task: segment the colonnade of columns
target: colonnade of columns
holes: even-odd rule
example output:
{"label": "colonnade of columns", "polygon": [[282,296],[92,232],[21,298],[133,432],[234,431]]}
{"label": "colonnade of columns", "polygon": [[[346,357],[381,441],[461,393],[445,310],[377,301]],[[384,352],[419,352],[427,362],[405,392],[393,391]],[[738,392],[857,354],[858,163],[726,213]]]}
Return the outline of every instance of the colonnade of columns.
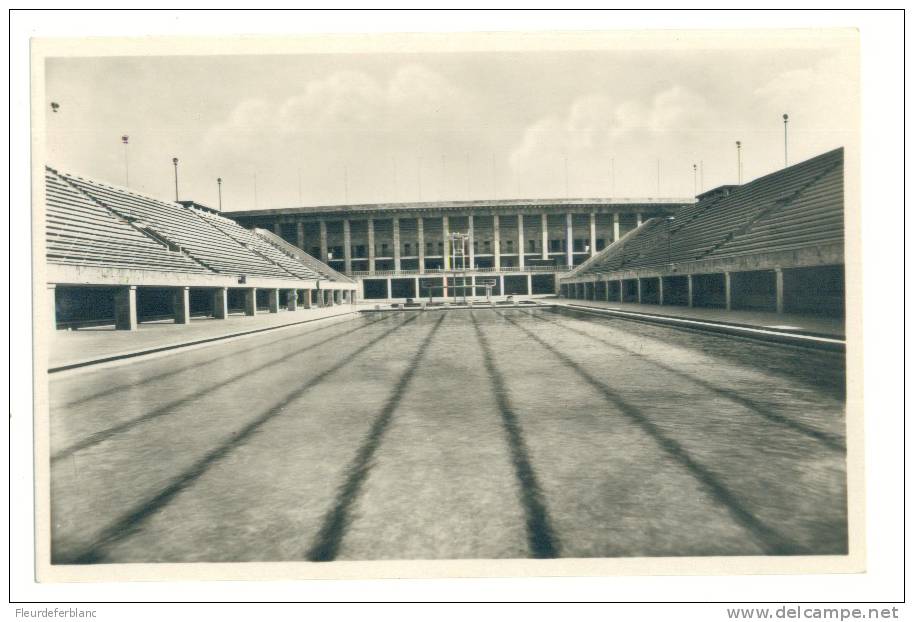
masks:
{"label": "colonnade of columns", "polygon": [[[286,290],[286,310],[296,311],[300,308],[306,309],[330,307],[356,303],[354,290],[338,289],[322,289],[297,288]],[[114,288],[113,301],[115,329],[131,331],[138,328],[137,285],[127,285]],[[191,287],[187,286],[171,287],[173,298],[173,315],[175,324],[191,324]],[[229,287],[200,287],[212,291],[212,318],[217,319],[226,319],[229,314]],[[248,316],[257,315],[257,287],[243,288],[243,313]],[[267,309],[270,314],[280,312],[281,288],[267,288]],[[52,325],[56,330],[57,322],[57,284],[48,284],[50,320]]]}
{"label": "colonnade of columns", "polygon": [[[493,287],[495,295],[505,295],[505,279],[510,277],[519,276],[525,278],[525,292],[514,292],[518,295],[533,295],[533,273],[529,273],[522,275],[511,275],[501,274],[479,275],[469,274],[465,276],[458,275],[450,277],[438,276],[433,278],[440,283],[434,287],[441,293],[434,293],[434,298],[449,297],[461,297],[465,295],[469,297],[483,295],[485,281],[493,281],[497,283],[497,289]],[[376,279],[366,279],[371,282],[384,281],[383,289],[386,293],[386,299],[415,298],[421,298],[421,280],[429,277],[412,276],[414,277],[380,277]],[[410,295],[394,295],[394,281],[401,281],[409,278],[412,282]],[[382,300],[384,298],[365,296],[363,292],[363,300]],[[444,283],[444,278],[453,279],[454,282],[446,285]],[[465,287],[468,291],[464,291]]]}
{"label": "colonnade of columns", "polygon": [[[579,299],[588,299],[597,300],[596,289],[596,282],[602,283],[606,302],[626,302],[626,282],[634,281],[636,285],[634,302],[644,305],[643,282],[648,281],[657,281],[657,301],[659,305],[671,304],[667,279],[672,277],[645,277],[633,279],[619,279],[572,283],[562,286],[568,288],[562,291],[569,297]],[[776,268],[772,270],[774,277],[774,305],[776,313],[784,313],[784,278],[783,269]],[[723,276],[723,307],[728,311],[733,309],[734,292],[733,279],[734,273],[730,271],[724,271],[716,274]],[[695,307],[695,278],[701,275],[681,275],[686,281],[686,306]],[[616,287],[609,287],[612,282]],[[588,292],[589,285],[592,293]]]}
{"label": "colonnade of columns", "polygon": [[[409,257],[418,259],[418,272],[423,273],[426,269],[426,232],[425,220],[440,219],[444,251],[441,255],[441,263],[446,270],[451,269],[447,240],[452,228],[449,215],[438,216],[392,216],[388,218],[340,219],[319,219],[318,226],[320,260],[325,262],[342,259],[344,273],[353,273],[353,259],[367,259],[363,257],[353,258],[353,222],[364,223],[364,238],[359,237],[366,242],[368,273],[375,273],[377,265],[377,245],[378,233],[376,221],[389,221],[392,252],[384,258],[392,260],[394,271],[402,271],[402,247],[401,220],[416,220],[415,240],[407,238],[407,242],[415,242],[417,252]],[[594,256],[597,250],[598,232],[597,213],[591,210],[588,214],[587,232],[583,232],[574,221],[575,212],[543,212],[539,214],[541,239],[538,259],[548,260],[550,256],[549,241],[549,216],[563,215],[564,258],[562,263],[569,267],[574,265],[574,250],[575,232],[585,239],[589,249],[576,252]],[[524,268],[528,253],[526,246],[528,240],[524,219],[537,216],[518,212],[512,214],[488,213],[483,215],[492,219],[491,235],[492,245],[491,254],[493,267],[497,270],[502,268],[502,220],[507,217],[516,218],[516,231],[507,238],[517,242],[516,257],[516,267]],[[467,226],[460,229],[468,235],[468,260],[471,267],[476,265],[475,241],[479,231],[475,220],[484,214],[459,214],[467,220]],[[343,257],[330,257],[331,242],[327,222],[341,222]],[[612,222],[603,232],[607,244],[621,238],[620,213],[610,212]],[[300,221],[296,225],[297,246],[308,249],[316,240],[306,240],[304,223]],[[642,211],[632,211],[638,227],[642,222]],[[277,222],[272,226],[278,233],[281,225]]]}

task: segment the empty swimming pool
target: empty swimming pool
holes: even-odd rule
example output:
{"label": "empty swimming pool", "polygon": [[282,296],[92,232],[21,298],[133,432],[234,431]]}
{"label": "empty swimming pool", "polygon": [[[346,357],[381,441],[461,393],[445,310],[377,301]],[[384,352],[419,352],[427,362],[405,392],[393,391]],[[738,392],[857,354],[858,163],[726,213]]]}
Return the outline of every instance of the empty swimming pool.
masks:
{"label": "empty swimming pool", "polygon": [[847,551],[843,356],[613,319],[603,319],[550,310],[516,308],[378,313],[299,326],[117,366],[53,375],[50,386],[52,555],[54,563],[273,561],[482,558],[841,554]]}

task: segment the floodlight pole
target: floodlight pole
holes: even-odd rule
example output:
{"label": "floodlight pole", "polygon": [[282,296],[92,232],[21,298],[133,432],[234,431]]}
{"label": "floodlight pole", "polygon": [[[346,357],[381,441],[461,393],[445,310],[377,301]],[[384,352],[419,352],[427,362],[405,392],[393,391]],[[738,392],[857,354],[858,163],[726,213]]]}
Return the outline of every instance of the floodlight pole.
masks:
{"label": "floodlight pole", "polygon": [[741,150],[741,141],[736,141],[737,154],[738,174],[738,184],[742,184],[742,173]]}
{"label": "floodlight pole", "polygon": [[174,156],[172,160],[174,167],[175,189],[175,197],[176,203],[179,199],[178,184],[178,158]]}
{"label": "floodlight pole", "polygon": [[784,132],[784,163],[785,169],[788,165],[788,122],[789,116],[785,113],[783,114]]}
{"label": "floodlight pole", "polygon": [[125,187],[129,187],[129,160],[128,155],[129,135],[122,135],[121,139],[124,146],[124,154],[125,176]]}
{"label": "floodlight pole", "polygon": [[220,213],[222,212],[222,194],[221,192],[222,178],[220,177],[217,178],[218,194],[218,205]]}

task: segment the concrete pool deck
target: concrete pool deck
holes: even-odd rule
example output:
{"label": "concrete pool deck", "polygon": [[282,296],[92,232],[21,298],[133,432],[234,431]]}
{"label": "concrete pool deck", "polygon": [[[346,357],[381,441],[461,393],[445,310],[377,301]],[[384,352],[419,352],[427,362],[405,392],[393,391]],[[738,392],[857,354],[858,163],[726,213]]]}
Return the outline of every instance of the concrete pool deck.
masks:
{"label": "concrete pool deck", "polygon": [[843,318],[764,312],[687,307],[681,306],[665,306],[650,304],[622,303],[571,299],[551,298],[542,301],[564,307],[591,307],[597,309],[616,310],[628,313],[668,317],[766,329],[794,331],[798,333],[826,336],[843,340],[845,336],[845,322]]}
{"label": "concrete pool deck", "polygon": [[55,331],[50,337],[47,368],[49,372],[60,371],[210,342],[226,339],[329,318],[355,314],[359,308],[353,304],[323,308],[303,309],[292,311],[282,310],[278,313],[263,312],[251,317],[235,313],[222,321],[208,317],[192,319],[190,325],[178,325],[169,320],[141,323],[136,331],[118,331],[110,327],[87,328],[69,331],[61,330]]}

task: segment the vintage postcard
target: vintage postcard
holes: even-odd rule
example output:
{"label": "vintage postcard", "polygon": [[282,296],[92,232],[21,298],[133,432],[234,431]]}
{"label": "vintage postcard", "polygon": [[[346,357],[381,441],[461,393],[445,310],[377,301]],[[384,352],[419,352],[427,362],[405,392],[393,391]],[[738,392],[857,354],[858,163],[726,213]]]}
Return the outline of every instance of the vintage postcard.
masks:
{"label": "vintage postcard", "polygon": [[855,572],[864,571],[859,202],[860,83],[856,30],[768,30],[138,39],[35,39],[32,46],[33,202],[35,324],[37,563],[40,581],[218,578],[246,579]]}

